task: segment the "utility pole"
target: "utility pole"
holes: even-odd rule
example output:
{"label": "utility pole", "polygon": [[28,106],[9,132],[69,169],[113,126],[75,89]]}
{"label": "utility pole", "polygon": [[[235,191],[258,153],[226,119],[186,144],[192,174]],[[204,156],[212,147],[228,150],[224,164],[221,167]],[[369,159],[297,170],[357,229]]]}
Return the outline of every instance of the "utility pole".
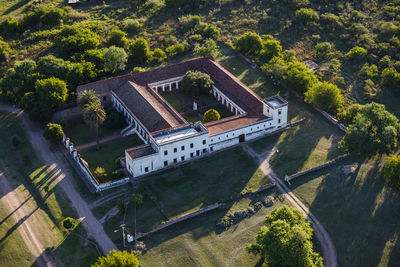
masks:
{"label": "utility pole", "polygon": [[[122,224],[120,225],[122,234],[123,241],[123,245],[124,249],[126,247],[125,242],[125,224]],[[114,230],[114,232],[117,232],[121,230],[119,230]]]}

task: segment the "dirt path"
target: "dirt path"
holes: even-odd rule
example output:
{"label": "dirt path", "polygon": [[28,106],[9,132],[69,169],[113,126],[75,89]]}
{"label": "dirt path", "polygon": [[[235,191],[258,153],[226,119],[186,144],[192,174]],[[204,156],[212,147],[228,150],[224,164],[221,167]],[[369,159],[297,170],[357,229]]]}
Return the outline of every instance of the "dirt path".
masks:
{"label": "dirt path", "polygon": [[[118,134],[107,137],[99,140],[99,143],[101,144],[117,139],[125,137],[123,136],[122,136],[119,132]],[[77,150],[81,150],[92,147],[97,145],[97,143],[98,142],[94,141],[93,142],[81,145],[76,147]]]}
{"label": "dirt path", "polygon": [[286,186],[270,167],[269,162],[270,159],[274,153],[274,151],[267,151],[262,154],[258,154],[251,148],[246,144],[241,145],[245,151],[251,156],[255,158],[259,161],[260,166],[259,166],[262,171],[271,178],[271,180],[275,182],[277,187],[291,204],[300,210],[307,218],[312,224],[317,238],[322,248],[322,253],[324,258],[324,262],[325,266],[330,267],[337,267],[337,257],[335,248],[331,239],[329,235],[323,226],[318,220],[302,202],[292,193],[291,189]]}
{"label": "dirt path", "polygon": [[0,104],[0,111],[12,112],[18,116],[22,123],[33,147],[36,150],[49,167],[53,165],[60,169],[61,174],[58,176],[56,181],[65,193],[71,202],[72,207],[74,207],[78,215],[82,221],[82,224],[89,235],[94,239],[105,254],[106,254],[111,250],[118,249],[105,232],[101,223],[96,219],[91,211],[89,206],[77,191],[73,183],[73,175],[71,174],[69,166],[63,161],[64,157],[59,151],[51,151],[49,148],[50,144],[44,138],[42,134],[42,129],[36,124],[32,122],[24,112],[15,107],[7,105]]}
{"label": "dirt path", "polygon": [[39,243],[40,237],[36,236],[45,230],[43,229],[48,229],[50,233],[52,231],[47,228],[51,227],[39,217],[42,216],[36,212],[37,206],[28,202],[34,202],[33,198],[27,201],[23,200],[21,202],[21,197],[15,193],[4,174],[0,170],[0,190],[3,196],[1,197],[0,202],[4,207],[8,207],[7,210],[12,213],[10,217],[15,220],[17,226],[17,231],[19,231],[21,236],[24,240],[24,243],[35,258],[37,258],[36,263],[42,266],[55,266],[54,262],[50,258],[45,251],[48,245]]}

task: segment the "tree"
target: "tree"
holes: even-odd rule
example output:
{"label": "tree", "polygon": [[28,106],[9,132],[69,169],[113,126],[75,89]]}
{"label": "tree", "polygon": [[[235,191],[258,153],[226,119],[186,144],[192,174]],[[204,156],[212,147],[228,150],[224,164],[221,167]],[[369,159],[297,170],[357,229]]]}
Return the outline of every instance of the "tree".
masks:
{"label": "tree", "polygon": [[93,172],[93,176],[95,177],[98,182],[102,182],[107,176],[107,173],[105,169],[101,167],[96,167],[96,168]]}
{"label": "tree", "polygon": [[336,85],[326,82],[318,82],[309,88],[305,94],[305,98],[306,102],[311,103],[331,114],[335,114],[339,111],[343,104],[343,97],[340,90]]}
{"label": "tree", "polygon": [[104,68],[104,57],[103,50],[101,49],[89,49],[91,50],[86,50],[82,55],[82,60],[95,64],[96,68],[100,70]]}
{"label": "tree", "polygon": [[133,252],[112,250],[107,256],[99,257],[96,262],[91,266],[94,267],[137,267],[139,266],[139,262],[137,258]]}
{"label": "tree", "polygon": [[220,30],[213,24],[208,24],[203,28],[202,33],[203,37],[206,38],[211,38],[216,39],[218,38],[220,34]]}
{"label": "tree", "polygon": [[52,107],[47,104],[49,103],[44,103],[39,100],[35,92],[28,92],[20,99],[18,106],[25,110],[24,111],[28,113],[30,118],[33,120],[45,123],[49,122],[51,120],[53,113]]}
{"label": "tree", "polygon": [[214,83],[208,74],[197,71],[188,71],[184,76],[182,79],[181,84],[181,91],[184,93],[194,96],[198,96],[202,94],[207,94],[211,88]]}
{"label": "tree", "polygon": [[89,83],[90,82],[95,78],[97,77],[97,71],[94,64],[90,62],[82,61],[81,62],[73,63],[71,64],[71,68],[67,75],[67,81],[70,88],[74,88],[81,84]]}
{"label": "tree", "polygon": [[141,64],[146,62],[150,57],[150,49],[147,41],[143,38],[139,38],[130,44],[129,48],[129,52],[130,56],[135,64]]}
{"label": "tree", "polygon": [[352,104],[345,109],[341,115],[341,121],[343,121],[345,123],[350,124],[361,109],[362,107],[362,105],[358,104]]}
{"label": "tree", "polygon": [[389,183],[396,187],[400,189],[400,155],[396,156],[397,155],[392,155],[394,156],[389,157],[387,161],[384,165],[382,169],[383,176],[387,179]]}
{"label": "tree", "polygon": [[56,143],[61,142],[64,136],[64,133],[61,125],[54,123],[48,123],[46,126],[43,134],[46,139],[54,143]]}
{"label": "tree", "polygon": [[131,201],[134,206],[134,230],[135,246],[135,250],[137,246],[136,233],[136,208],[137,206],[141,206],[143,202],[143,195],[139,194],[133,194],[131,198]]}
{"label": "tree", "polygon": [[61,223],[64,228],[68,231],[73,230],[77,224],[76,220],[70,217],[66,217],[62,222],[63,223]]}
{"label": "tree", "polygon": [[103,107],[100,103],[96,101],[94,102],[90,102],[84,106],[83,113],[83,118],[86,124],[89,124],[92,129],[95,129],[96,134],[97,148],[98,150],[99,148],[99,133],[98,131],[99,125],[103,123],[106,117],[106,114]]}
{"label": "tree", "polygon": [[220,115],[218,111],[214,109],[209,109],[211,110],[207,110],[204,114],[203,123],[206,123],[218,120],[220,119]]}
{"label": "tree", "polygon": [[68,57],[75,53],[83,53],[84,51],[97,48],[100,44],[100,37],[95,33],[89,29],[84,27],[74,26],[64,26],[61,31],[58,38],[57,43],[60,53],[64,57]]}
{"label": "tree", "polygon": [[64,103],[67,99],[68,93],[67,87],[65,82],[57,78],[49,78],[47,79],[37,80],[35,84],[35,93],[37,96],[40,103],[47,105],[52,108],[58,107]]}
{"label": "tree", "polygon": [[174,45],[168,46],[165,50],[168,56],[173,56],[183,53],[185,50],[185,45],[183,44],[176,44]]}
{"label": "tree", "polygon": [[95,102],[97,102],[97,104],[101,105],[100,100],[96,94],[95,91],[91,90],[84,90],[78,94],[77,102],[80,108],[83,109],[88,104]]}
{"label": "tree", "polygon": [[42,74],[49,78],[52,77],[58,78],[64,80],[66,79],[68,74],[72,68],[72,64],[68,61],[64,61],[63,59],[55,57],[54,55],[49,55],[41,57],[40,57],[37,62],[37,71]]}
{"label": "tree", "polygon": [[397,143],[400,131],[400,125],[398,119],[392,114],[386,110],[384,105],[372,102],[361,107],[357,114],[350,125],[347,129],[347,132],[339,143],[339,146],[346,151],[353,151],[358,154],[369,155],[376,153],[388,153],[397,147]]}
{"label": "tree", "polygon": [[234,44],[234,48],[244,54],[253,55],[255,55],[259,53],[263,47],[263,43],[261,38],[258,34],[251,32],[247,32],[239,37],[239,38],[235,40]]}
{"label": "tree", "polygon": [[2,41],[0,37],[0,63],[4,63],[8,61],[11,50],[7,42]]}
{"label": "tree", "polygon": [[315,21],[319,19],[319,17],[318,12],[310,8],[301,8],[295,12],[295,18],[305,24],[311,21]]}
{"label": "tree", "polygon": [[351,48],[347,54],[346,53],[346,57],[350,59],[351,60],[357,61],[365,58],[368,52],[365,48],[357,46]]}
{"label": "tree", "polygon": [[159,62],[163,61],[166,57],[166,53],[161,49],[160,48],[156,48],[151,54],[151,61],[155,62]]}
{"label": "tree", "polygon": [[105,60],[104,66],[105,70],[112,73],[116,72],[120,70],[124,70],[126,66],[127,60],[128,62],[128,57],[124,49],[119,47],[113,46],[110,47],[105,49],[104,52],[104,62]]}
{"label": "tree", "polygon": [[108,41],[107,42],[109,46],[113,46],[122,47],[122,48],[126,47],[128,43],[128,39],[126,37],[127,33],[124,32],[120,30],[115,29],[110,32]]}
{"label": "tree", "polygon": [[381,84],[385,86],[390,86],[396,88],[400,88],[400,73],[394,68],[386,68],[382,71],[381,78]]}
{"label": "tree", "polygon": [[194,53],[199,56],[205,57],[206,56],[211,56],[215,58],[221,54],[219,50],[219,47],[213,39],[207,39],[203,45],[198,45],[197,43],[194,49]]}
{"label": "tree", "polygon": [[268,61],[274,57],[278,57],[281,56],[282,48],[282,47],[279,41],[278,40],[270,39],[263,42],[263,48],[260,53],[263,58]]}
{"label": "tree", "polygon": [[319,254],[313,251],[313,246],[312,242],[313,230],[307,220],[301,214],[299,210],[284,205],[273,210],[270,215],[266,216],[265,223],[261,228],[257,234],[255,243],[251,245],[247,245],[247,250],[252,253],[259,254],[266,260],[269,266],[323,266],[323,261]]}
{"label": "tree", "polygon": [[333,48],[332,44],[328,42],[323,42],[315,45],[313,52],[313,57],[318,60],[325,59],[329,57]]}
{"label": "tree", "polygon": [[305,93],[312,85],[318,81],[318,80],[313,71],[312,71],[303,63],[296,60],[287,64],[287,68],[283,76],[283,80],[288,87],[300,93]]}

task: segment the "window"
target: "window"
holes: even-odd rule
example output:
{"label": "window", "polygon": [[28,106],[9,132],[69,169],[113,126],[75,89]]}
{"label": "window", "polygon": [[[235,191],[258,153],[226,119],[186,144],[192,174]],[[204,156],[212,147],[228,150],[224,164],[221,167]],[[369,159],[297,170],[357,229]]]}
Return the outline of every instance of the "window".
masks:
{"label": "window", "polygon": [[228,138],[228,135],[225,136]]}
{"label": "window", "polygon": [[184,161],[185,159],[185,157],[183,155],[181,158],[181,161]]}
{"label": "window", "polygon": [[177,148],[174,148],[174,153],[178,152],[177,151]]}
{"label": "window", "polygon": [[149,167],[145,167],[145,172],[147,173],[149,171]]}
{"label": "window", "polygon": [[200,154],[200,150],[197,150],[196,152],[196,156],[199,156]]}
{"label": "window", "polygon": [[185,146],[181,146],[181,150],[184,151],[185,150]]}
{"label": "window", "polygon": [[203,149],[203,153],[206,153],[207,151],[207,149]]}
{"label": "window", "polygon": [[168,161],[164,161],[164,166],[168,166]]}
{"label": "window", "polygon": [[254,130],[252,129],[251,127],[250,131]]}
{"label": "window", "polygon": [[213,142],[213,139],[211,139],[211,142]]}
{"label": "window", "polygon": [[210,147],[210,151],[213,151],[213,147]]}
{"label": "window", "polygon": [[278,115],[281,115],[282,111],[283,110],[278,110]]}
{"label": "window", "polygon": [[206,144],[206,140],[203,140],[203,145]]}
{"label": "window", "polygon": [[164,155],[168,155],[168,151],[166,151],[168,150],[164,151]]}
{"label": "window", "polygon": [[194,144],[192,142],[190,145],[190,148],[193,148],[194,146]]}
{"label": "window", "polygon": [[175,163],[177,163],[177,158],[174,158],[173,161]]}
{"label": "window", "polygon": [[278,123],[281,123],[281,119],[278,119]]}
{"label": "window", "polygon": [[193,158],[194,157],[194,153],[192,153],[194,152],[190,153],[190,157]]}

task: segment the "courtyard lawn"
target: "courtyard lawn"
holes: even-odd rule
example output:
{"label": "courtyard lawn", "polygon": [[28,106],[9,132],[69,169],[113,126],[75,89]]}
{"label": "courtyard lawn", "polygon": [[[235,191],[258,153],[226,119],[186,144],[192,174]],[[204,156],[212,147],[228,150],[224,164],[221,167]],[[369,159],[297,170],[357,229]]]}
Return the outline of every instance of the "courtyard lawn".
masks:
{"label": "courtyard lawn", "polygon": [[125,150],[142,144],[141,140],[135,135],[129,135],[131,136],[119,138],[102,144],[100,144],[100,150],[95,146],[85,149],[79,151],[82,157],[88,164],[91,171],[98,167],[103,167],[108,174],[114,171],[119,168],[118,158],[125,156]]}
{"label": "courtyard lawn", "polygon": [[190,123],[194,123],[202,120],[202,119],[197,113],[195,114],[191,114],[185,113],[187,114],[182,114],[182,116],[186,121]]}
{"label": "courtyard lawn", "polygon": [[[94,130],[89,127],[89,125],[85,124],[82,118],[80,117],[66,121],[66,124],[63,129],[65,133],[75,145],[81,145],[90,143],[96,140],[96,135]],[[101,125],[99,127],[99,134],[100,138],[104,138],[110,136],[118,134],[124,127],[113,129],[108,128]]]}
{"label": "courtyard lawn", "polygon": [[223,202],[234,196],[251,191],[255,190],[260,186],[270,182],[258,169],[257,163],[240,148],[234,148],[181,166],[144,178],[143,183],[147,190],[151,192],[165,208],[166,213],[171,217],[175,217],[183,213],[196,210],[202,207],[218,202]]}
{"label": "courtyard lawn", "polygon": [[179,113],[183,111],[184,104],[182,102],[177,95],[173,92],[163,92],[165,93],[161,93],[161,95],[175,110]]}
{"label": "courtyard lawn", "polygon": [[[371,159],[352,158],[342,164],[292,181],[293,192],[309,207],[313,213],[324,226],[333,240],[337,253],[339,266],[400,266],[400,230],[399,226],[400,216],[400,191],[387,186],[385,180],[381,175],[381,170],[385,157],[377,156]],[[345,174],[342,169],[345,164],[353,166],[355,172],[351,174]]]}
{"label": "courtyard lawn", "polygon": [[[60,225],[63,218],[68,217],[76,218],[75,211],[69,206],[69,201],[60,188],[54,184],[54,179],[58,176],[57,171],[54,167],[45,165],[29,142],[19,121],[15,116],[5,113],[0,113],[0,171],[7,177],[13,193],[25,202],[19,208],[26,212],[26,220],[34,220],[38,227],[32,230],[36,232],[40,243],[45,247],[55,248],[50,251],[60,261],[69,266],[75,266],[79,264],[89,265],[99,256],[91,244],[85,245],[71,235],[66,237]],[[25,245],[25,236],[21,234],[18,225],[22,222],[15,220],[14,214],[15,210],[10,210],[5,202],[0,204],[0,215],[1,221],[0,234],[2,238],[0,242],[1,247],[0,254],[0,266],[29,266],[34,265],[36,260]],[[11,140],[14,135],[21,139],[22,143],[15,148]],[[86,236],[84,231],[79,227],[74,231],[82,236]],[[69,256],[75,251],[74,258]]]}
{"label": "courtyard lawn", "polygon": [[220,119],[222,119],[233,116],[234,114],[227,109],[225,105],[220,104],[217,106],[211,108],[214,109],[218,111],[220,115]]}

